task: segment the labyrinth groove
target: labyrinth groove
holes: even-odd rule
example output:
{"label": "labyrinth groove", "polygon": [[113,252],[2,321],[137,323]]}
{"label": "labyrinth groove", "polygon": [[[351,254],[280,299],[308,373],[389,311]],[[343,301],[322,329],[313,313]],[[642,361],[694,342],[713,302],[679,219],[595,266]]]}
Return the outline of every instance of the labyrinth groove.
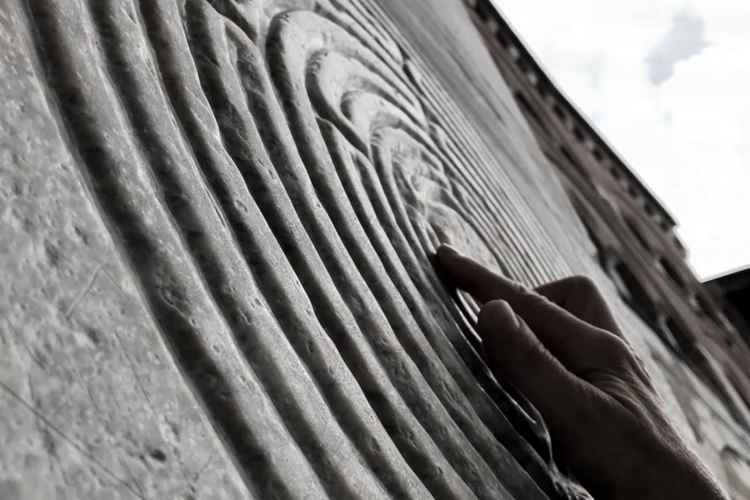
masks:
{"label": "labyrinth groove", "polygon": [[[287,498],[320,497],[343,498],[575,498],[577,486],[555,468],[545,427],[533,406],[498,384],[481,361],[479,339],[471,326],[477,305],[446,290],[430,263],[437,243],[446,242],[470,251],[483,262],[531,282],[566,270],[530,211],[516,208],[516,196],[503,174],[489,170],[494,161],[456,106],[402,40],[393,39],[387,20],[366,2],[290,1],[52,0],[28,3],[38,55],[52,69],[45,76],[59,106],[60,120],[80,158],[80,175],[138,289],[143,302],[192,394],[251,496]],[[85,50],[70,48],[84,37]]]}

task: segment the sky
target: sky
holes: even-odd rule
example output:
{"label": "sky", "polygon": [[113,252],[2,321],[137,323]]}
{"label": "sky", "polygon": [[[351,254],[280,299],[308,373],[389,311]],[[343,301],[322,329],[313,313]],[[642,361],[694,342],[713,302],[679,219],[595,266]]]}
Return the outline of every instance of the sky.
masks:
{"label": "sky", "polygon": [[750,123],[750,0],[565,0],[493,0],[561,90],[593,124],[678,221],[678,234],[688,249],[688,262],[702,280],[750,264]]}

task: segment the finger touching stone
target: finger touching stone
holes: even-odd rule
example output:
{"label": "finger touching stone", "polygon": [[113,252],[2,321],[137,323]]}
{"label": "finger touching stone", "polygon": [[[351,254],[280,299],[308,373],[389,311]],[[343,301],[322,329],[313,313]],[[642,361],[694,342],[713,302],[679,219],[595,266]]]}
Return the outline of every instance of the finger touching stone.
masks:
{"label": "finger touching stone", "polygon": [[570,402],[578,400],[585,389],[580,381],[560,363],[540,341],[524,320],[517,315],[506,301],[496,300],[488,303],[482,308],[478,320],[477,329],[482,339],[486,358],[490,368],[499,380],[512,385],[523,393],[540,411],[549,425],[554,429],[569,429],[574,425]]}

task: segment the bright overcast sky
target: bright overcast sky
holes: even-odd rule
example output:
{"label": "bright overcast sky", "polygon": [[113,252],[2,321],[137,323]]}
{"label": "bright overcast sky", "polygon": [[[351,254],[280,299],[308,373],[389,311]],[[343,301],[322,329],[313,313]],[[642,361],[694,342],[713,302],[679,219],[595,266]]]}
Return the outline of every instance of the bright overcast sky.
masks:
{"label": "bright overcast sky", "polygon": [[560,87],[595,125],[677,219],[680,236],[688,248],[690,263],[700,277],[705,278],[750,264],[750,87],[750,0],[632,0],[626,1],[604,0],[493,0]]}

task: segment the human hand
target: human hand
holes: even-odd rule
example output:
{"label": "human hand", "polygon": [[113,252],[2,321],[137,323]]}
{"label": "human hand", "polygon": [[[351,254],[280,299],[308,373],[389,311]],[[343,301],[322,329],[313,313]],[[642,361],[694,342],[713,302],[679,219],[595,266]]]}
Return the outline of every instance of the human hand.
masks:
{"label": "human hand", "polygon": [[499,381],[510,384],[525,395],[541,413],[550,431],[554,448],[585,487],[598,499],[681,499],[722,500],[727,499],[700,461],[688,449],[666,417],[646,371],[636,355],[621,337],[621,333],[601,294],[590,279],[579,276],[560,280],[532,290],[498,275],[447,246],[441,246],[437,253],[437,261],[445,276],[453,285],[468,292],[482,305],[476,328],[482,339],[485,360]]}

